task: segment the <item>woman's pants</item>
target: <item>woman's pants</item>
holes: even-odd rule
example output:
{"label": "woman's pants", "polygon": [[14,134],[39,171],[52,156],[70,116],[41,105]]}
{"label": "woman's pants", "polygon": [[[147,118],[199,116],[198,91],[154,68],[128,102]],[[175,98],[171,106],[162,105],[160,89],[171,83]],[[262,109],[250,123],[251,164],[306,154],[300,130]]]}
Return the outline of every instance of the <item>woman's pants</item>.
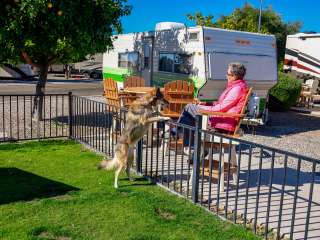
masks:
{"label": "woman's pants", "polygon": [[[194,104],[189,104],[185,106],[185,107],[177,122],[183,124],[195,127],[195,117],[198,113],[198,105]],[[173,129],[172,132],[172,133],[178,135],[175,137],[178,137],[180,133],[183,133],[183,145],[193,147],[194,141],[194,131],[191,130],[191,134],[190,135],[190,130],[186,128],[185,127],[184,131],[182,127],[178,127],[177,130]]]}

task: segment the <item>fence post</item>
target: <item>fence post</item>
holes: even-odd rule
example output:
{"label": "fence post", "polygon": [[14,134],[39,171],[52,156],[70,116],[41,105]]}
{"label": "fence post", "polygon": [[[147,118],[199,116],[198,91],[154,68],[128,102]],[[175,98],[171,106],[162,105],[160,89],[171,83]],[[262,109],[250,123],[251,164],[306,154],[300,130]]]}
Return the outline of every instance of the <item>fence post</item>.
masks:
{"label": "fence post", "polygon": [[199,192],[199,177],[200,169],[201,141],[201,134],[200,130],[202,126],[202,116],[200,115],[196,115],[194,138],[194,147],[193,162],[192,189],[192,200],[195,204],[196,203],[198,202]]}
{"label": "fence post", "polygon": [[69,139],[72,139],[72,134],[73,134],[72,130],[73,120],[72,121],[73,115],[73,111],[72,106],[73,108],[72,99],[72,92],[68,92],[68,99],[69,107],[68,105],[69,109],[68,123],[69,127],[69,133],[68,135]]}
{"label": "fence post", "polygon": [[136,171],[139,173],[143,172],[142,171],[142,147],[143,141],[142,139],[138,141],[136,148]]}

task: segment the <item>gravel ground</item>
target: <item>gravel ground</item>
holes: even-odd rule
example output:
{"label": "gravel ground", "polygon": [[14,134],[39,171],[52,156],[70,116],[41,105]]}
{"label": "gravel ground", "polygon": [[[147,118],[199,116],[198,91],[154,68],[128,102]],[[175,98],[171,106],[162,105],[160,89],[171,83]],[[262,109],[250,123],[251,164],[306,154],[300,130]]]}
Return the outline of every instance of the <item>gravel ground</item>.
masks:
{"label": "gravel ground", "polygon": [[6,96],[7,97],[0,97],[0,141],[27,139],[33,139],[47,137],[52,137],[67,136],[68,132],[68,96],[57,96],[45,97],[44,102],[45,102],[43,110],[43,121],[38,121],[32,118],[33,97],[29,96],[24,97],[22,96],[14,96],[10,97]]}
{"label": "gravel ground", "polygon": [[252,130],[244,126],[245,134],[242,138],[251,141],[276,148],[292,152],[314,158],[320,159],[320,116],[306,114],[295,112],[270,112],[270,122],[266,125],[257,127],[255,135],[252,134]]}
{"label": "gravel ground", "polygon": [[[245,126],[243,128],[245,132],[243,139],[268,146],[279,149],[295,153],[320,160],[320,116],[300,113],[291,111],[289,112],[270,112],[270,120],[268,124],[264,126],[260,126],[256,128],[256,132],[254,135],[252,130]],[[308,171],[312,171],[312,164],[306,161],[302,161],[302,170]],[[288,165],[295,168],[297,164],[297,159],[289,159]],[[317,172],[320,172],[320,164],[316,165]]]}

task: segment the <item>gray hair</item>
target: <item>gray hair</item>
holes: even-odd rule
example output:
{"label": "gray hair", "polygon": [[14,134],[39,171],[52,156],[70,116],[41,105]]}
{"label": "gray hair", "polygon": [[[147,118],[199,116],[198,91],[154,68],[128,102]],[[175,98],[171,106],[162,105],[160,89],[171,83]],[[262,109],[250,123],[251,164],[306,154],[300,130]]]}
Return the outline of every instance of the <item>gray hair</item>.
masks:
{"label": "gray hair", "polygon": [[244,77],[246,73],[246,69],[244,65],[243,64],[238,62],[233,62],[235,63],[229,63],[228,68],[229,69],[230,69],[231,74],[235,75],[237,78],[238,79],[242,79]]}

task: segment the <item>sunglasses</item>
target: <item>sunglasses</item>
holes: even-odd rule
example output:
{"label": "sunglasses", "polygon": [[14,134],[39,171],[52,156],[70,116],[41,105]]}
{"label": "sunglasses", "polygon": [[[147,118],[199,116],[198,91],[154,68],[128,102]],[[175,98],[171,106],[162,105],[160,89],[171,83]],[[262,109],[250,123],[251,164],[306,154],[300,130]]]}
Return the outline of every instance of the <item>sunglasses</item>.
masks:
{"label": "sunglasses", "polygon": [[227,73],[226,75],[229,76],[234,76],[234,74]]}

